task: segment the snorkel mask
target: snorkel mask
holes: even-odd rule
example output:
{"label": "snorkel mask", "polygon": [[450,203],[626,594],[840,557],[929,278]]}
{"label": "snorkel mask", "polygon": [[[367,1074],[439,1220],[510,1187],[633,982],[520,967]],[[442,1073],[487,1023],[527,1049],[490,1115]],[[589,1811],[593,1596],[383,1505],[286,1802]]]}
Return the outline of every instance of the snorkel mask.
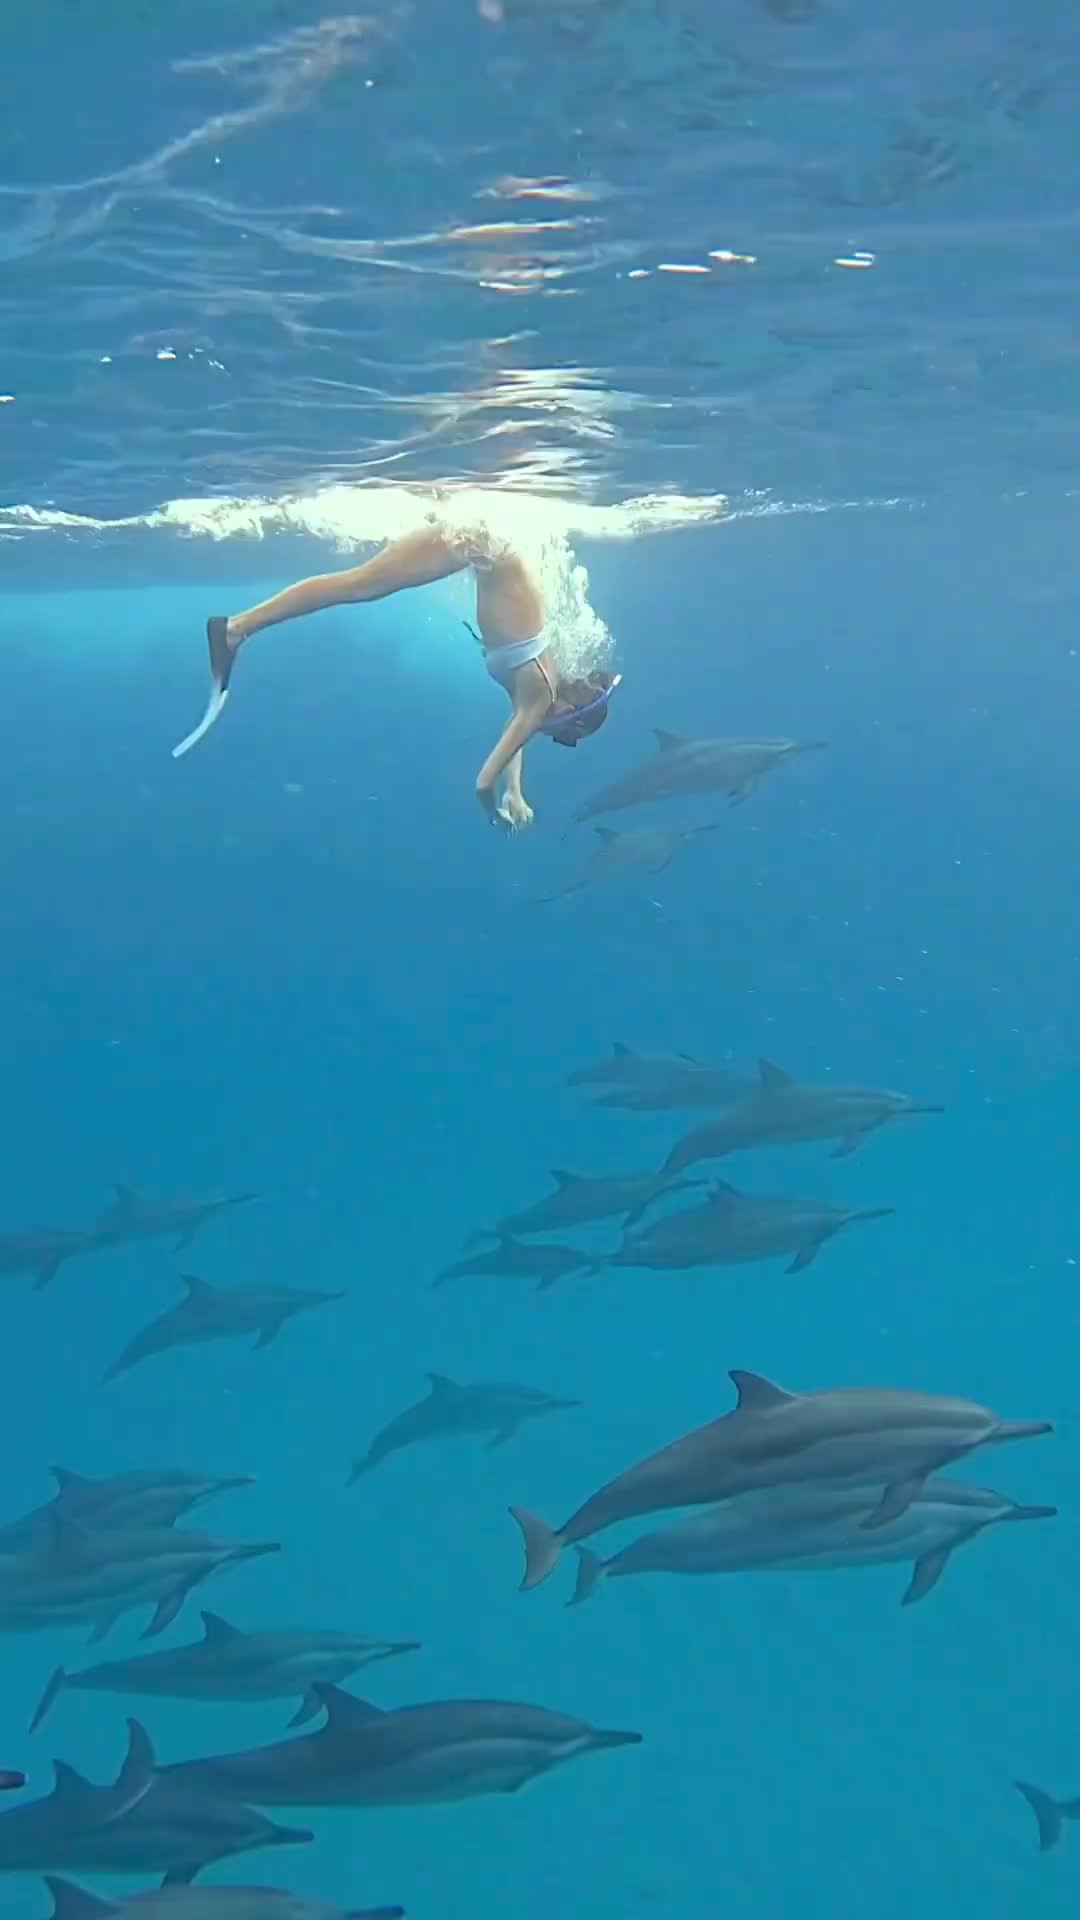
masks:
{"label": "snorkel mask", "polygon": [[587,704],[573,708],[570,712],[560,715],[552,715],[543,722],[540,730],[557,744],[573,748],[594,729],[587,727],[582,724],[588,717],[606,709],[612,695],[621,682],[622,674],[616,674],[607,688],[603,689]]}

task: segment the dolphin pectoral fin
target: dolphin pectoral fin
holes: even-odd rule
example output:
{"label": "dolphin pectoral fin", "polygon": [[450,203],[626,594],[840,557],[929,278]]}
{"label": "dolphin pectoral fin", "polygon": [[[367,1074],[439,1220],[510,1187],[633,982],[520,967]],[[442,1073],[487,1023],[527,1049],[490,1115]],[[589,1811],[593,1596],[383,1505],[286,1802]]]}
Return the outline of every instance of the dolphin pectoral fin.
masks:
{"label": "dolphin pectoral fin", "polygon": [[280,1316],[263,1325],[254,1342],[252,1350],[256,1351],[267,1346],[276,1338],[284,1323],[284,1317]]}
{"label": "dolphin pectoral fin", "polygon": [[41,1698],[30,1723],[29,1731],[34,1733],[41,1724],[65,1686],[67,1681],[67,1675],[64,1668],[61,1666],[56,1668]]}
{"label": "dolphin pectoral fin", "polygon": [[162,1888],[189,1886],[193,1883],[200,1869],[201,1863],[196,1865],[185,1865],[172,1868],[164,1875],[161,1884]]}
{"label": "dolphin pectoral fin", "polygon": [[86,1642],[87,1646],[94,1646],[100,1643],[109,1633],[115,1625],[120,1617],[119,1613],[113,1612],[99,1617],[94,1624]]}
{"label": "dolphin pectoral fin", "polygon": [[860,1149],[867,1139],[871,1129],[862,1129],[844,1136],[839,1140],[830,1157],[836,1159],[848,1157]]}
{"label": "dolphin pectoral fin", "polygon": [[886,1487],[879,1502],[861,1523],[861,1527],[866,1530],[875,1530],[902,1516],[925,1485],[925,1475],[919,1475]]}
{"label": "dolphin pectoral fin", "polygon": [[507,1794],[516,1793],[535,1777],[535,1769],[530,1769],[512,1777],[505,1781],[499,1790]]}
{"label": "dolphin pectoral fin", "polygon": [[562,1545],[559,1535],[540,1517],[521,1507],[511,1507],[509,1511],[521,1530],[525,1551],[525,1571],[518,1591],[528,1591],[542,1583],[550,1575],[558,1561]]}
{"label": "dolphin pectoral fin", "polygon": [[565,1603],[569,1607],[580,1605],[594,1593],[607,1571],[605,1563],[599,1555],[584,1547],[577,1547],[578,1568],[576,1585],[572,1597]]}
{"label": "dolphin pectoral fin", "polygon": [[296,1711],[287,1723],[289,1729],[305,1724],[323,1712],[325,1704],[313,1690],[309,1689],[303,1696]]}
{"label": "dolphin pectoral fin", "polygon": [[144,1640],[159,1635],[175,1620],[182,1606],[187,1593],[187,1587],[183,1586],[175,1589],[160,1598],[151,1621],[140,1637]]}
{"label": "dolphin pectoral fin", "polygon": [[757,786],[757,778],[756,774],[738,782],[728,790],[729,803],[733,808],[741,805],[753,795]]}
{"label": "dolphin pectoral fin", "polygon": [[795,1256],[785,1269],[785,1273],[790,1274],[804,1270],[812,1263],[821,1249],[822,1243],[821,1239],[816,1239],[799,1249]]}
{"label": "dolphin pectoral fin", "polygon": [[514,1437],[517,1430],[517,1422],[510,1424],[505,1424],[496,1428],[488,1444],[488,1450],[501,1446]]}
{"label": "dolphin pectoral fin", "polygon": [[61,1257],[54,1257],[44,1260],[38,1267],[33,1285],[33,1290],[40,1291],[54,1280],[59,1270],[61,1263]]}
{"label": "dolphin pectoral fin", "polygon": [[1054,1847],[1060,1838],[1064,1808],[1045,1792],[1031,1784],[1017,1779],[1013,1783],[1033,1812],[1037,1825],[1040,1851],[1047,1851]]}
{"label": "dolphin pectoral fin", "polygon": [[915,1562],[912,1578],[902,1598],[901,1605],[906,1606],[914,1604],[925,1597],[936,1586],[947,1566],[951,1549],[945,1548],[923,1556]]}

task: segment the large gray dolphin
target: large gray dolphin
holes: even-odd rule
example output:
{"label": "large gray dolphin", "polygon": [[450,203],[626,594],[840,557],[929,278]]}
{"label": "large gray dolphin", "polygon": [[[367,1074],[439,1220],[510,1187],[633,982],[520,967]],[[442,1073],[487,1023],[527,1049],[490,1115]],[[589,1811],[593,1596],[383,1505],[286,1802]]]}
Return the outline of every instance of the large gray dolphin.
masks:
{"label": "large gray dolphin", "polygon": [[642,1053],[630,1048],[624,1043],[616,1041],[608,1055],[574,1070],[566,1077],[565,1086],[572,1087],[597,1085],[621,1087],[638,1087],[654,1079],[666,1079],[672,1072],[686,1070],[703,1070],[700,1063],[686,1053]]}
{"label": "large gray dolphin", "polygon": [[704,1575],[753,1571],[813,1571],[912,1561],[915,1568],[902,1600],[904,1606],[920,1601],[937,1584],[954,1550],[999,1523],[1055,1517],[1054,1506],[1022,1506],[991,1490],[934,1474],[919,1488],[907,1510],[882,1526],[868,1530],[864,1523],[878,1503],[877,1490],[865,1488],[825,1488],[748,1496],[635,1540],[606,1561],[580,1546],[577,1588],[569,1605],[587,1599],[601,1580],[653,1573]]}
{"label": "large gray dolphin", "polygon": [[718,1180],[712,1187],[710,1200],[704,1205],[667,1214],[626,1237],[618,1250],[591,1262],[591,1271],[623,1267],[668,1270],[746,1264],[791,1253],[787,1273],[806,1269],[826,1242],[851,1225],[891,1216],[893,1208],[851,1208],[783,1195],[748,1194]]}
{"label": "large gray dolphin", "polygon": [[45,1229],[0,1233],[0,1277],[33,1276],[36,1291],[50,1283],[66,1260],[101,1250],[101,1242],[95,1230],[61,1229]]}
{"label": "large gray dolphin", "polygon": [[267,1346],[290,1318],[299,1312],[344,1299],[345,1292],[320,1292],[281,1287],[264,1287],[218,1288],[195,1275],[183,1275],[185,1295],[181,1301],[146,1325],[127,1345],[103,1376],[108,1382],[150,1356],[183,1345],[198,1344],[255,1333],[255,1349]]}
{"label": "large gray dolphin", "polygon": [[73,1519],[98,1529],[170,1526],[183,1514],[222,1493],[254,1485],[254,1476],[219,1477],[176,1469],[137,1469],[97,1479],[58,1465],[49,1468],[58,1486],[54,1499],[0,1528],[0,1556],[14,1554],[52,1536],[54,1517]]}
{"label": "large gray dolphin", "polygon": [[492,1447],[513,1438],[523,1420],[549,1412],[576,1408],[583,1404],[579,1400],[555,1398],[539,1390],[507,1383],[489,1382],[462,1385],[438,1373],[428,1373],[429,1393],[424,1399],[404,1410],[375,1435],[364,1457],[354,1462],[348,1485],[352,1485],[392,1453],[415,1444],[443,1437],[490,1433]]}
{"label": "large gray dolphin", "polygon": [[98,1221],[92,1231],[96,1246],[110,1246],[160,1237],[174,1237],[174,1250],[179,1251],[187,1247],[200,1227],[216,1214],[256,1198],[251,1192],[200,1200],[183,1197],[154,1197],[145,1195],[128,1186],[116,1184],[114,1203]]}
{"label": "large gray dolphin", "polygon": [[432,1284],[437,1287],[452,1279],[475,1276],[516,1277],[536,1279],[539,1290],[544,1290],[569,1274],[586,1270],[593,1264],[592,1256],[571,1247],[552,1243],[521,1243],[508,1234],[499,1233],[497,1246],[458,1261],[439,1272]]}
{"label": "large gray dolphin", "polygon": [[624,831],[598,826],[593,829],[600,842],[581,872],[573,879],[551,893],[539,897],[538,904],[550,903],[575,893],[622,877],[632,872],[644,872],[655,875],[666,871],[678,853],[697,836],[717,831],[721,823],[714,822],[701,826],[679,830],[646,828]]}
{"label": "large gray dolphin", "polygon": [[479,1230],[470,1240],[543,1234],[606,1218],[624,1215],[626,1226],[637,1220],[661,1197],[707,1184],[704,1180],[673,1181],[662,1175],[645,1174],[586,1176],[560,1168],[550,1169],[555,1190],[537,1202],[499,1220],[493,1228]]}
{"label": "large gray dolphin", "polygon": [[557,1530],[523,1507],[509,1509],[522,1531],[527,1556],[522,1591],[537,1586],[551,1573],[564,1546],[577,1543],[618,1522],[680,1507],[705,1505],[773,1487],[812,1488],[824,1482],[835,1486],[880,1488],[882,1494],[862,1524],[867,1528],[882,1527],[905,1512],[932,1472],[969,1455],[982,1445],[1050,1433],[1051,1422],[1009,1422],[974,1402],[902,1390],[871,1388],[839,1388],[804,1394],[792,1393],[756,1374],[740,1370],[730,1373],[739,1398],[735,1409],[644,1459],[596,1492]]}
{"label": "large gray dolphin", "polygon": [[155,1754],[143,1727],[129,1720],[129,1748],[124,1765],[114,1786],[96,1787],[66,1763],[54,1762],[55,1783],[52,1793],[0,1815],[0,1871],[42,1871],[55,1868],[116,1873],[163,1872],[168,1884],[187,1884],[203,1866],[257,1847],[308,1842],[315,1836],[308,1830],[279,1826],[240,1802],[195,1795],[164,1784],[155,1772]]}
{"label": "large gray dolphin", "polygon": [[589,798],[576,810],[572,824],[585,822],[601,814],[691,794],[724,791],[734,806],[751,796],[761,778],[789,756],[823,748],[822,741],[706,739],[693,739],[662,729],[654,729],[658,749],[653,759]]}
{"label": "large gray dolphin", "polygon": [[206,1701],[244,1701],[299,1697],[301,1703],[289,1725],[298,1726],[321,1711],[322,1702],[311,1690],[316,1682],[343,1682],[366,1665],[419,1649],[418,1641],[389,1641],[322,1629],[294,1629],[246,1633],[226,1622],[219,1614],[202,1612],[203,1638],[182,1646],[106,1662],[73,1673],[57,1667],[34,1714],[30,1730],[36,1731],[62,1691],[102,1691]]}
{"label": "large gray dolphin", "polygon": [[92,1624],[91,1643],[99,1641],[125,1612],[152,1604],[155,1610],[143,1638],[161,1633],[174,1619],[194,1586],[229,1567],[280,1550],[279,1543],[237,1543],[173,1528],[138,1529],[94,1528],[54,1516],[51,1540],[0,1562],[0,1630],[31,1631],[66,1624]]}
{"label": "large gray dolphin", "polygon": [[675,1145],[664,1164],[663,1172],[672,1176],[703,1160],[715,1159],[740,1150],[827,1140],[838,1141],[833,1157],[843,1157],[857,1150],[870,1135],[890,1121],[904,1116],[943,1112],[943,1108],[891,1090],[846,1086],[800,1084],[770,1061],[759,1061],[760,1083],[758,1091],[710,1125],[695,1130]]}
{"label": "large gray dolphin", "polygon": [[405,1910],[399,1906],[366,1909],[356,1908],[342,1909],[320,1898],[269,1887],[239,1886],[200,1887],[172,1885],[127,1895],[99,1895],[55,1876],[44,1876],[53,1901],[51,1920],[403,1920]]}
{"label": "large gray dolphin", "polygon": [[516,1791],[533,1778],[579,1755],[641,1742],[640,1733],[599,1729],[543,1708],[499,1701],[448,1700],[384,1711],[330,1686],[317,1689],[327,1709],[327,1723],[314,1733],[266,1746],[162,1768],[160,1778],[201,1795],[246,1800],[265,1806],[383,1806],[449,1802],[484,1794]]}

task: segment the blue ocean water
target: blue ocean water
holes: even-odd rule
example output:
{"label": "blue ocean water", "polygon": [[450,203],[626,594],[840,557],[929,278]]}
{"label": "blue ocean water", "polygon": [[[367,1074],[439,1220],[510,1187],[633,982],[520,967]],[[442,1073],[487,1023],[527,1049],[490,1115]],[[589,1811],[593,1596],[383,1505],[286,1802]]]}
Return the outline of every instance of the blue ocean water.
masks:
{"label": "blue ocean water", "polygon": [[[7,1280],[5,1515],[50,1497],[50,1462],[96,1474],[163,1464],[258,1476],[196,1523],[284,1550],[191,1596],[168,1641],[192,1639],[203,1601],[241,1626],[347,1625],[423,1645],[353,1685],[381,1706],[453,1696],[527,1700],[645,1736],[510,1794],[433,1807],[312,1814],[317,1843],[214,1867],[207,1882],[273,1881],[352,1907],[399,1900],[416,1920],[504,1912],[816,1914],[1072,1912],[1075,1835],[1042,1860],[1015,1775],[1067,1796],[1080,1782],[1074,1723],[1075,1468],[1077,978],[1076,635],[1072,261],[1055,252],[1076,226],[1069,27],[961,5],[886,28],[852,6],[746,6],[725,25],[695,6],[489,4],[323,21],[313,5],[183,10],[181,21],[44,6],[20,23],[2,157],[7,280],[0,297],[2,647],[4,1230],[90,1222],[122,1183],[148,1193],[256,1191],[181,1254],[155,1241],[72,1261],[46,1289]],[[621,1582],[569,1612],[570,1569],[525,1595],[511,1503],[560,1519],[613,1473],[733,1404],[728,1369],[751,1368],[798,1390],[864,1383],[967,1396],[1056,1432],[960,1470],[1059,1517],[973,1543],[919,1608],[900,1609],[906,1569]],[[541,1194],[550,1168],[646,1171],[699,1116],[596,1112],[564,1080],[614,1042],[911,1091],[947,1109],[833,1163],[826,1146],[757,1153],[730,1164],[745,1186],[897,1211],[828,1245],[813,1265],[574,1277],[541,1294],[512,1279],[430,1284],[473,1229]],[[507,840],[486,831],[471,788],[504,711],[459,624],[471,605],[463,580],[264,635],[241,660],[228,712],[195,754],[169,758],[205,697],[204,620],[371,546],[433,480],[508,493],[566,528],[625,677],[607,728],[573,755],[531,747],[532,832]],[[664,872],[538,905],[586,860],[594,830],[566,827],[579,802],[650,755],[654,730],[825,740],[734,811],[711,795],[625,822],[723,823]],[[282,1737],[290,1703],[217,1707],[72,1692],[32,1738],[24,1731],[51,1670],[103,1657],[71,1632],[4,1636],[5,1762],[46,1791],[52,1755],[111,1779],[136,1711],[164,1761]],[[216,1283],[344,1288],[345,1301],[291,1323],[264,1353],[228,1342],[164,1354],[105,1388],[104,1368],[192,1271]],[[348,1464],[433,1372],[523,1383],[584,1402],[493,1450],[469,1439],[402,1453],[350,1490]],[[509,177],[584,223],[549,235],[454,234],[522,211]],[[749,256],[691,313],[706,243]],[[12,1875],[0,1910],[45,1915],[45,1889]],[[138,1615],[118,1626],[102,1653],[136,1649]],[[574,1237],[599,1251],[616,1243],[611,1221]]]}

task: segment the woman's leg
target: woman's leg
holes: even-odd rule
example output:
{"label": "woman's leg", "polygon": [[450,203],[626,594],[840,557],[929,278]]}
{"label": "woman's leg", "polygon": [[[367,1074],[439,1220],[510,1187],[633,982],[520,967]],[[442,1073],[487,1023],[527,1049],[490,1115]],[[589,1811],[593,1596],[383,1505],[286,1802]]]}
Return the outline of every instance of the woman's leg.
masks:
{"label": "woman's leg", "polygon": [[394,541],[373,558],[355,568],[305,579],[252,608],[228,617],[228,644],[234,649],[261,629],[333,606],[374,601],[407,589],[429,584],[463,570],[471,562],[464,552],[439,531],[426,529]]}

